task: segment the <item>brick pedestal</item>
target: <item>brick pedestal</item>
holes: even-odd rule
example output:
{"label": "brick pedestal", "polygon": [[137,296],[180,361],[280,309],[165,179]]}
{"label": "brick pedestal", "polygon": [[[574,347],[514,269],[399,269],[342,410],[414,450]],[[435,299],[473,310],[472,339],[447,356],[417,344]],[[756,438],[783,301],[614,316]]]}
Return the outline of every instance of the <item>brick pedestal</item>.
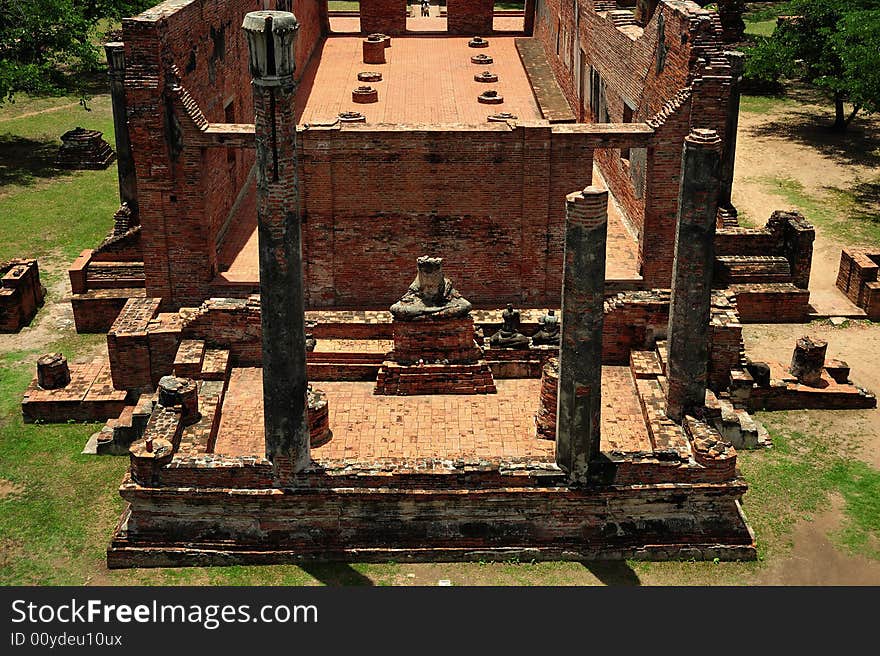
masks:
{"label": "brick pedestal", "polygon": [[482,358],[482,352],[475,342],[473,319],[469,316],[461,318],[421,321],[394,321],[392,325],[394,349],[379,371],[374,393],[384,395],[450,394],[476,394],[496,392],[492,374],[487,364]]}

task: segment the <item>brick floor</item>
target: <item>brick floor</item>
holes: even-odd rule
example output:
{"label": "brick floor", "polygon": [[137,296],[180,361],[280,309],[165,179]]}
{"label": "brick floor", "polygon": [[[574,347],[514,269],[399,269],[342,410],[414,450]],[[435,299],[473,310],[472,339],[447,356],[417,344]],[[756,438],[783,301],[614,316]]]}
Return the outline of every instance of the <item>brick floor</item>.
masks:
{"label": "brick floor", "polygon": [[[541,115],[515,46],[514,37],[490,37],[490,47],[478,50],[493,57],[496,63],[485,67],[500,75],[497,83],[487,84],[474,81],[473,76],[481,70],[469,58],[478,51],[467,46],[469,37],[428,36],[424,37],[394,37],[391,48],[386,50],[387,63],[383,65],[364,64],[362,58],[362,38],[354,36],[332,36],[324,42],[322,50],[311,62],[300,85],[296,101],[299,123],[331,123],[341,111],[359,111],[365,115],[368,123],[449,125],[454,124],[486,125],[488,115],[503,111],[514,114],[524,121],[541,120]],[[351,92],[358,85],[357,72],[375,69],[383,74],[383,81],[371,84],[379,91],[379,102],[370,104],[357,104],[352,101]],[[477,96],[488,88],[496,89],[505,98],[502,105],[487,105],[477,102]]]}
{"label": "brick floor", "polygon": [[[317,386],[327,394],[333,440],[312,452],[314,460],[343,460],[371,461],[384,459],[477,458],[495,461],[513,458],[553,459],[553,442],[535,438],[534,416],[539,400],[540,380],[496,380],[498,394],[488,396],[468,396],[446,395],[398,397],[373,395],[374,382],[322,382]],[[234,369],[225,398],[215,452],[227,455],[258,455],[264,452],[261,370],[254,368]],[[627,367],[605,367],[603,383],[603,448],[607,450],[632,451],[650,450],[650,444],[635,394],[635,389]]]}

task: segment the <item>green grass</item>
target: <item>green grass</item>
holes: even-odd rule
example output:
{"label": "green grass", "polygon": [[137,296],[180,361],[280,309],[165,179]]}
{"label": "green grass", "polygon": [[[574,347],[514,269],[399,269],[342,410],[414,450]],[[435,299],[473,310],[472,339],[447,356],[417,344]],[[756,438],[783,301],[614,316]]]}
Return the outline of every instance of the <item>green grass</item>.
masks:
{"label": "green grass", "polygon": [[786,2],[763,2],[761,3],[749,3],[743,17],[746,26],[745,31],[746,36],[770,36],[775,29],[778,16],[785,13]]}
{"label": "green grass", "polygon": [[880,244],[880,216],[877,212],[876,197],[880,188],[880,176],[871,182],[855,184],[851,189],[825,188],[813,194],[807,192],[799,181],[786,177],[763,177],[757,179],[768,191],[781,198],[792,208],[798,209],[815,225],[830,232],[847,243],[873,245]]}
{"label": "green grass", "polygon": [[[62,171],[55,168],[53,162],[63,132],[78,126],[100,130],[109,143],[115,144],[109,96],[97,96],[89,104],[91,111],[86,111],[78,105],[75,97],[31,99],[21,95],[16,103],[0,106],[0,216],[2,220],[2,238],[0,242],[0,261],[15,257],[43,257],[50,255],[69,261],[84,248],[98,244],[112,225],[112,216],[118,206],[116,165],[104,171]],[[57,110],[28,116],[21,115],[53,108]]]}
{"label": "green grass", "polygon": [[796,105],[796,101],[780,95],[758,95],[742,94],[740,102],[740,108],[741,112],[760,114],[766,114],[779,111],[787,106]]}
{"label": "green grass", "polygon": [[788,545],[792,528],[798,520],[808,518],[827,507],[830,495],[837,493],[843,497],[845,521],[840,533],[834,537],[837,543],[851,552],[880,560],[880,519],[880,471],[857,459],[850,457],[833,436],[823,431],[809,432],[793,431],[786,429],[786,413],[762,413],[761,419],[771,431],[774,447],[768,451],[740,452],[739,462],[750,487],[746,500],[746,509],[758,536],[759,554],[763,559]]}

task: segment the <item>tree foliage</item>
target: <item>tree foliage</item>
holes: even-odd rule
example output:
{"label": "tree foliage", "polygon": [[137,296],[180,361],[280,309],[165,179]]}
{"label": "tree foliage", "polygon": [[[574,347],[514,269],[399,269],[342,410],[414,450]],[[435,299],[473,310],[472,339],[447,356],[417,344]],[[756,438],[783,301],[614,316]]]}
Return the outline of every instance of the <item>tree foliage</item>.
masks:
{"label": "tree foliage", "polygon": [[11,99],[16,92],[49,93],[71,88],[80,92],[84,88],[83,76],[98,69],[102,60],[100,44],[107,30],[122,17],[135,14],[154,3],[149,0],[0,0],[0,102]]}
{"label": "tree foliage", "polygon": [[[784,8],[787,14],[770,37],[759,38],[755,46],[747,50],[746,75],[749,79],[765,82],[777,82],[781,77],[799,78],[828,92],[835,102],[835,129],[844,130],[859,111],[874,112],[880,110],[880,0],[793,0]],[[852,103],[853,111],[847,116],[844,110],[844,102]]]}

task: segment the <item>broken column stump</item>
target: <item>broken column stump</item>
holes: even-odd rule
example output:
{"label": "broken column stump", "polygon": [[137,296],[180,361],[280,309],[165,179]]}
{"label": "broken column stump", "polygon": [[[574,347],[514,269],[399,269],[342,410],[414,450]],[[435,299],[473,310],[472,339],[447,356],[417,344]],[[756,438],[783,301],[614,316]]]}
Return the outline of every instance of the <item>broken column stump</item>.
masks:
{"label": "broken column stump", "polygon": [[805,336],[798,339],[792,356],[790,371],[802,384],[815,387],[821,384],[827,347],[827,341],[819,339],[815,339]]}
{"label": "broken column stump", "polygon": [[70,383],[71,379],[69,366],[66,358],[60,353],[55,353],[51,354],[46,354],[40,357],[37,362],[37,375],[38,385],[44,389],[59,389],[64,387]]}

